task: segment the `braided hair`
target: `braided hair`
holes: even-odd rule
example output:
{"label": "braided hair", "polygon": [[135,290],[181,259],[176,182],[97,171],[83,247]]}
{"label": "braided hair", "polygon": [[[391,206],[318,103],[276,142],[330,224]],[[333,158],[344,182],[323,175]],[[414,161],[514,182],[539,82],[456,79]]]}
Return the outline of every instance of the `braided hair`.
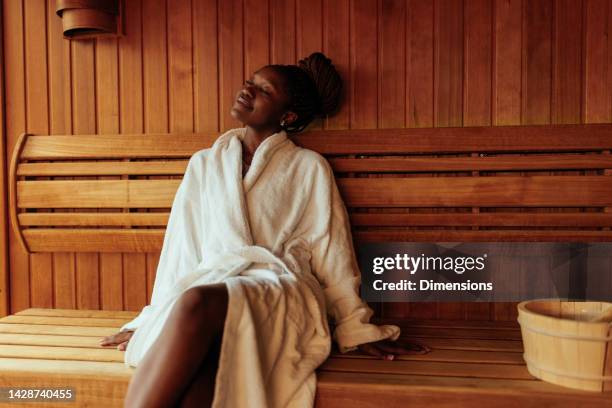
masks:
{"label": "braided hair", "polygon": [[288,110],[292,111],[297,114],[297,119],[293,122],[284,126],[283,129],[289,133],[296,133],[305,129],[315,117],[323,117],[335,113],[339,105],[342,89],[342,81],[330,59],[320,52],[316,52],[299,61],[298,65],[280,65],[276,64],[266,66],[276,70],[284,77],[290,99]]}

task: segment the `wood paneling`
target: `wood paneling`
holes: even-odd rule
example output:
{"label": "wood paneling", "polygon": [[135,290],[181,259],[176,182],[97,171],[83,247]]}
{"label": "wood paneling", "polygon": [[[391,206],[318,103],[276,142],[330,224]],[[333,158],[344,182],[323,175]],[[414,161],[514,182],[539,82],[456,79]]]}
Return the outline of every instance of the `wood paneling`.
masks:
{"label": "wood paneling", "polygon": [[[344,80],[344,102],[336,116],[313,123],[313,127],[325,129],[549,124],[554,123],[604,123],[612,120],[612,36],[608,35],[612,12],[610,0],[432,0],[302,0],[258,2],[251,0],[131,0],[125,3],[125,36],[119,39],[63,40],[60,21],[55,14],[55,0],[3,1],[4,101],[3,163],[12,152],[17,137],[24,132],[40,134],[88,134],[181,133],[198,132],[214,134],[240,125],[228,113],[241,83],[257,68],[268,63],[293,63],[319,48],[332,59]],[[9,229],[10,302],[8,309],[2,303],[6,281],[0,264],[0,315],[32,307],[90,308],[139,310],[150,299],[158,254],[61,253],[29,255],[23,252]],[[403,304],[376,309],[390,317],[494,319],[513,320],[516,312],[514,304]],[[466,146],[449,165],[467,163],[477,152]],[[457,175],[479,178],[484,170],[504,174],[503,162],[497,168],[476,170]],[[610,173],[595,168],[580,171],[592,176]],[[476,205],[465,214],[479,215],[480,209]],[[122,176],[107,174],[100,177],[115,181]],[[577,150],[593,141],[577,140]],[[554,175],[574,175],[571,169]],[[136,178],[155,178],[159,176],[143,175]],[[411,209],[407,215],[420,213]]]}
{"label": "wood paneling", "polygon": [[[5,182],[0,182],[0,272],[0,316],[7,315],[9,310],[9,297],[8,293],[9,285],[8,250],[9,243],[7,234],[8,222],[7,186]],[[5,115],[4,80],[4,66],[3,62],[0,66],[0,165],[0,180],[7,180],[6,168],[5,133]],[[4,31],[2,18],[3,12],[0,7],[0,61],[4,61],[4,48],[3,41]]]}

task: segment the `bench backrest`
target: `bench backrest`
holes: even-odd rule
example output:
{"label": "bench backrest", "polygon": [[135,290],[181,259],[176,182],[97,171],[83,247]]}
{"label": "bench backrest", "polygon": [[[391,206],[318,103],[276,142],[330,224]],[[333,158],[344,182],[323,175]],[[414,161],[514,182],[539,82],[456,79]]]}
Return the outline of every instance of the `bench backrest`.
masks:
{"label": "bench backrest", "polygon": [[[296,143],[325,155],[334,169],[341,193],[349,210],[355,241],[425,241],[429,242],[496,241],[610,241],[612,237],[612,172],[612,125],[581,125],[349,130],[320,130],[307,132],[293,138]],[[152,252],[160,250],[172,201],[189,158],[194,152],[211,146],[219,134],[46,136],[24,134],[19,139],[12,158],[10,172],[11,222],[22,244],[30,252],[74,251],[79,252]]]}

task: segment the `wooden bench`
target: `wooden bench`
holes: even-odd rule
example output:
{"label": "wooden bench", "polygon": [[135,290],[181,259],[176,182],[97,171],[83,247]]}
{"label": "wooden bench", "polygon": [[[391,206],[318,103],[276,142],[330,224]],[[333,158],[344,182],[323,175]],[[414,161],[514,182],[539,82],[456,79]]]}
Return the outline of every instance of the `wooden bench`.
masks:
{"label": "wooden bench", "polygon": [[[318,371],[317,406],[333,407],[476,406],[524,407],[535,406],[588,406],[597,407],[612,406],[610,394],[572,390],[539,381],[529,375],[523,362],[520,330],[514,322],[435,321],[400,321],[405,336],[425,342],[434,348],[430,354],[419,356],[403,356],[397,361],[385,361],[355,354],[341,355],[334,353]],[[0,386],[70,386],[75,388],[78,401],[89,406],[120,407],[133,370],[123,364],[123,352],[111,348],[101,348],[96,344],[99,337],[116,332],[121,325],[136,316],[137,312],[51,309],[27,309],[0,320]]]}
{"label": "wooden bench", "polygon": [[[611,241],[612,177],[612,125],[567,125],[553,126],[313,131],[295,137],[296,143],[324,154],[330,160],[349,211],[356,243],[371,241],[588,241]],[[11,160],[10,177],[11,223],[21,244],[30,252],[154,252],[160,249],[172,199],[191,153],[211,145],[218,135],[120,135],[54,136],[22,135]],[[484,317],[496,304],[448,304],[441,306],[417,304],[374,305],[379,319],[396,321],[406,309],[423,314],[421,318],[401,321],[404,335],[419,338],[434,348],[431,354],[388,362],[353,354],[345,356],[334,355],[319,369],[318,406],[406,406],[410,404],[448,406],[494,403],[500,406],[537,406],[567,403],[576,406],[612,406],[609,395],[576,391],[541,382],[529,375],[522,361],[520,332],[511,312],[507,321],[432,321],[431,307],[485,309]],[[0,386],[75,386],[80,403],[95,406],[120,406],[132,371],[123,365],[122,351],[97,347],[97,338],[113,333],[138,312],[44,309],[26,309],[0,320]]]}

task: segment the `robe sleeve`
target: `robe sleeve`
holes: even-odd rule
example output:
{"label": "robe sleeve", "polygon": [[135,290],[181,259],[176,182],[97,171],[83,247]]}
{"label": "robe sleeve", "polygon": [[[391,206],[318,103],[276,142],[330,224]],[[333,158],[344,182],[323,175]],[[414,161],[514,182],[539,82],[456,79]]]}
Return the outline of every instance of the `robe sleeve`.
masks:
{"label": "robe sleeve", "polygon": [[197,152],[190,158],[183,178],[174,197],[164,237],[163,244],[156,272],[155,280],[150,304],[144,307],[136,318],[121,327],[119,331],[130,330],[135,330],[143,324],[158,306],[164,303],[168,292],[177,279],[195,269],[200,263],[202,259],[202,235],[203,227],[202,223],[200,186],[202,179],[201,170],[203,166],[199,165],[201,158],[196,159]]}
{"label": "robe sleeve", "polygon": [[335,329],[333,335],[342,353],[356,349],[358,345],[385,339],[397,340],[401,329],[393,325],[376,325],[369,323],[373,311],[359,296],[361,277],[353,245],[348,214],[339,192],[331,167],[323,157],[318,173],[314,180],[309,206],[312,213],[308,222],[316,226],[310,236],[311,254],[311,269],[322,285],[329,315],[335,320]]}

